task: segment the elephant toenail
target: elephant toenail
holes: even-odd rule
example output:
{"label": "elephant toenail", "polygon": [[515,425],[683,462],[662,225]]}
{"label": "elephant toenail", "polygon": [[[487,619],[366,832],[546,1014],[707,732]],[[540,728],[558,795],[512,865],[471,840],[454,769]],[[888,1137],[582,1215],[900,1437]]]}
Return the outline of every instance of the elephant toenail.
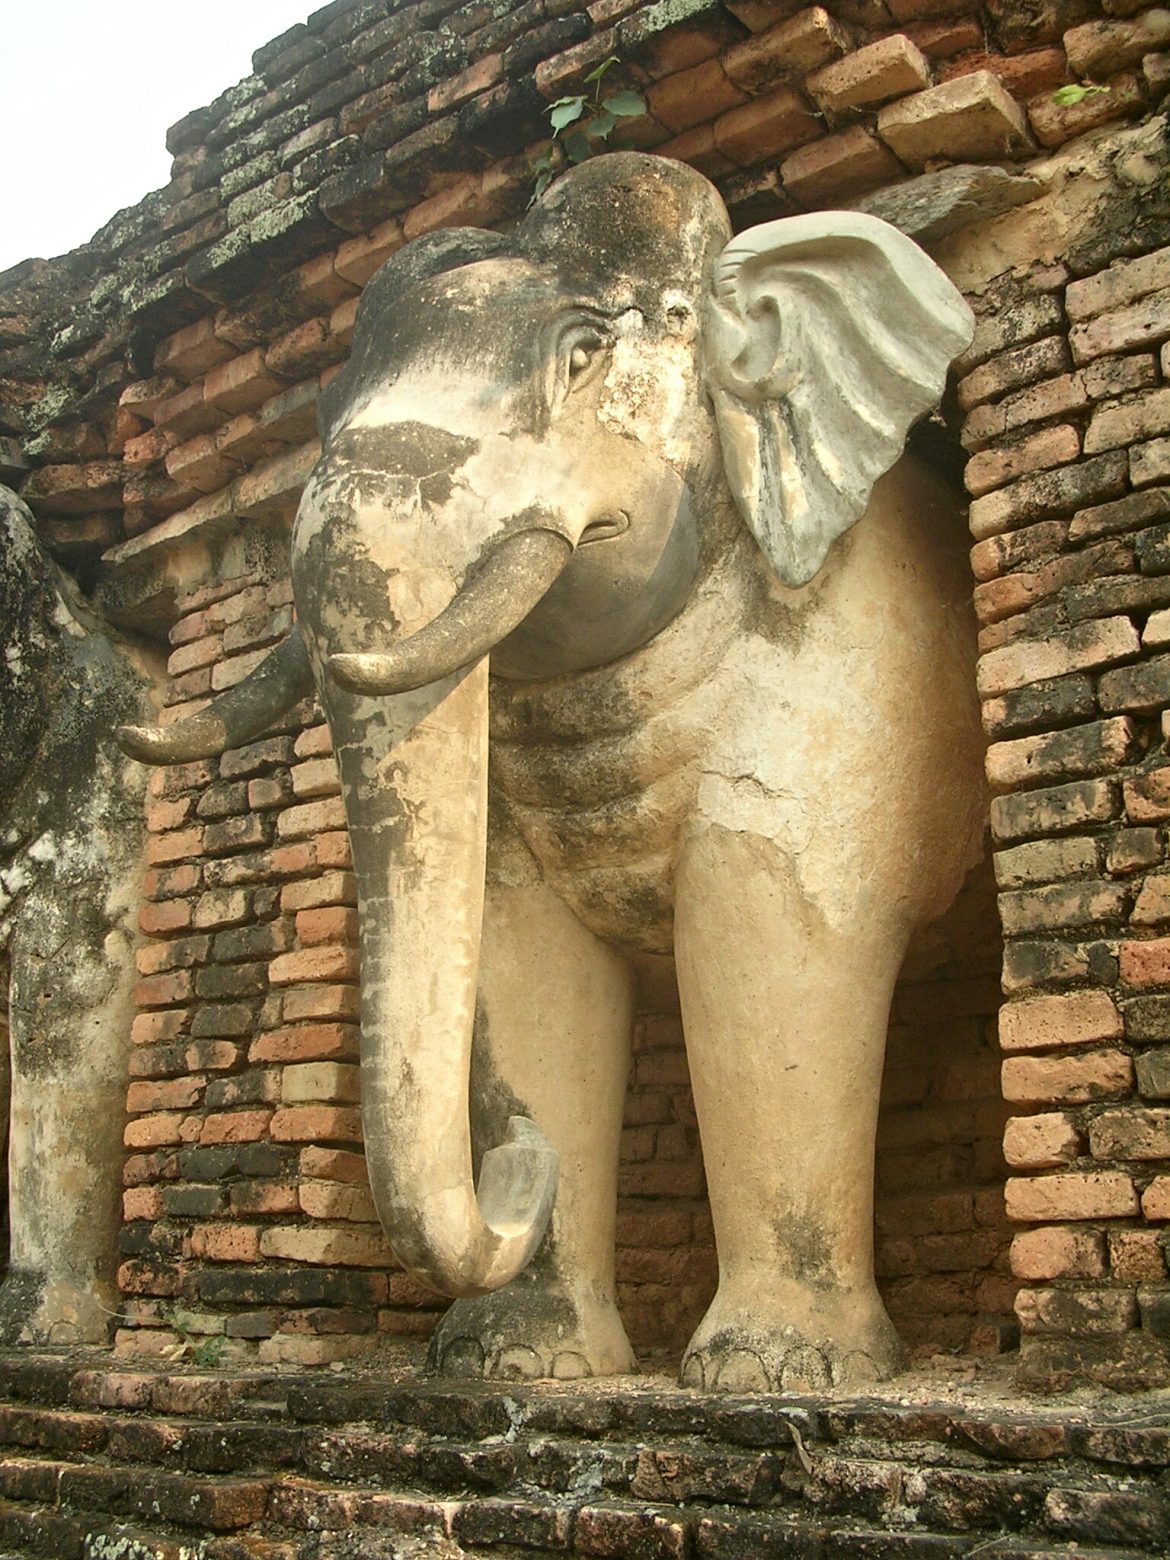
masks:
{"label": "elephant toenail", "polygon": [[700,1354],[696,1352],[692,1352],[684,1359],[680,1375],[680,1381],[681,1385],[702,1390],[705,1385],[705,1370],[703,1360]]}
{"label": "elephant toenail", "polygon": [[503,1347],[493,1359],[489,1373],[492,1377],[508,1379],[534,1379],[546,1376],[548,1372],[541,1357],[530,1346],[518,1344]]}
{"label": "elephant toenail", "polygon": [[723,1391],[742,1392],[769,1391],[772,1385],[763,1359],[752,1350],[738,1349],[728,1352],[719,1364],[716,1376],[711,1384]]}
{"label": "elephant toenail", "polygon": [[780,1373],[780,1386],[783,1391],[818,1391],[826,1389],[832,1384],[828,1361],[820,1350],[811,1346],[802,1346],[790,1350],[785,1356]]}
{"label": "elephant toenail", "polygon": [[588,1361],[582,1354],[572,1351],[564,1351],[555,1356],[552,1367],[552,1375],[555,1379],[570,1380],[591,1377],[593,1373]]}
{"label": "elephant toenail", "polygon": [[469,1337],[456,1337],[443,1351],[440,1367],[441,1373],[454,1375],[477,1376],[484,1374],[485,1354],[478,1341]]}

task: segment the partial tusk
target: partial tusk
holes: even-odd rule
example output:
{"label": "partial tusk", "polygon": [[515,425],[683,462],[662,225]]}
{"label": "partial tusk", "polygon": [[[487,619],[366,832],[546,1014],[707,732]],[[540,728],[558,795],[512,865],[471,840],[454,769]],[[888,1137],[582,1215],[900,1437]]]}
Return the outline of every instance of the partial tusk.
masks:
{"label": "partial tusk", "polygon": [[465,587],[435,619],[385,652],[333,654],[328,660],[328,671],[343,688],[359,694],[392,695],[425,687],[479,660],[521,623],[546,593],[572,557],[573,547],[566,538],[549,530],[522,531],[504,539]]}
{"label": "partial tusk", "polygon": [[166,727],[119,726],[114,734],[123,751],[141,762],[158,765],[175,764],[214,756],[258,738],[275,720],[313,691],[314,684],[308,654],[297,626],[242,682],[220,694],[206,709]]}

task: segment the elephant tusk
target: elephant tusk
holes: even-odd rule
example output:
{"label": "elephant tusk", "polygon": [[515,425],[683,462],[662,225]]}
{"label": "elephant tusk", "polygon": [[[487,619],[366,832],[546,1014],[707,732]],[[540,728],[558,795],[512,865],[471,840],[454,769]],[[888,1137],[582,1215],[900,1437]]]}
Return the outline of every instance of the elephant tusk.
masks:
{"label": "elephant tusk", "polygon": [[537,529],[511,534],[492,552],[472,579],[437,617],[414,634],[384,652],[332,654],[327,661],[329,674],[344,688],[359,694],[393,695],[425,687],[479,660],[521,623],[547,592],[573,555],[572,545],[565,537],[549,530]]}
{"label": "elephant tusk", "polygon": [[160,765],[176,764],[219,755],[229,748],[249,742],[263,733],[271,723],[313,691],[314,684],[307,652],[298,629],[294,626],[286,640],[275,648],[246,679],[219,695],[207,708],[168,727],[119,726],[114,734],[120,747],[129,756],[145,763]]}

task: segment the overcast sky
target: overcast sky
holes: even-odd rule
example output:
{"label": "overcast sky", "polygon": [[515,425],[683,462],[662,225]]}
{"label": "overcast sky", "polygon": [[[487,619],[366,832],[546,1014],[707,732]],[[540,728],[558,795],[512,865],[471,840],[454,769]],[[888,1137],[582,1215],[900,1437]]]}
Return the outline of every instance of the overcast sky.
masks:
{"label": "overcast sky", "polygon": [[9,0],[0,6],[0,46],[4,67],[0,98],[0,272],[28,256],[55,256],[86,242],[115,212],[169,181],[170,157],[165,148],[165,130],[195,107],[201,107],[250,72],[251,51],[318,9],[322,0],[100,0]]}

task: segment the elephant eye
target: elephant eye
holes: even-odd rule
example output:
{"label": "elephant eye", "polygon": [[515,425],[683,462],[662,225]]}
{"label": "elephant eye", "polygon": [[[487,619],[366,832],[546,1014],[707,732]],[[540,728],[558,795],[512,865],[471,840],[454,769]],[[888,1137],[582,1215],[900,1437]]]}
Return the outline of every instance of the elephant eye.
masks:
{"label": "elephant eye", "polygon": [[609,339],[593,326],[584,327],[578,326],[569,333],[561,345],[563,382],[566,390],[576,390],[591,380],[605,364]]}

